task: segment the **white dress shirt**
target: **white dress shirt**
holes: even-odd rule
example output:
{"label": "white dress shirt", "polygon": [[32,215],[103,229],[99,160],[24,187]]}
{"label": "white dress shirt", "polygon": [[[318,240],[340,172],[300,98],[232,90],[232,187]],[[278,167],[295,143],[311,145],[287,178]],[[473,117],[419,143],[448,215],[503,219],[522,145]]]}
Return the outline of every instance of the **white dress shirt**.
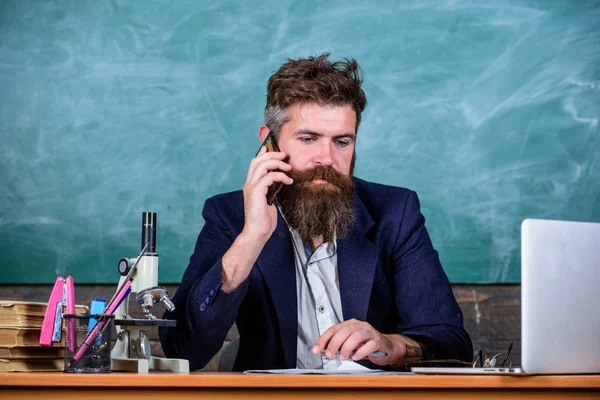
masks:
{"label": "white dress shirt", "polygon": [[309,244],[303,241],[297,232],[290,229],[291,236],[295,251],[295,260],[297,299],[298,323],[297,358],[297,368],[323,369],[337,368],[339,362],[336,358],[331,360],[319,355],[314,354],[309,350],[315,342],[327,329],[343,320],[337,265],[337,244],[335,238],[332,242],[322,243],[311,255],[311,249]]}

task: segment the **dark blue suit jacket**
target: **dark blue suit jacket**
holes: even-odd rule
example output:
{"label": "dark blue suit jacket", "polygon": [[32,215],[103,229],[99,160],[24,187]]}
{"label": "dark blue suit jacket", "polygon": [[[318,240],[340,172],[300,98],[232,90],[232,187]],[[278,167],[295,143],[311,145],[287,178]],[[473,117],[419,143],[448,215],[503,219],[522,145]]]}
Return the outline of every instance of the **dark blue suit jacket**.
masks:
{"label": "dark blue suit jacket", "polygon": [[[355,208],[356,220],[353,228],[346,237],[338,240],[338,272],[344,320],[355,318],[369,323],[382,333],[400,333],[425,343],[427,347],[425,357],[429,359],[459,359],[470,362],[472,358],[472,343],[463,327],[462,314],[424,225],[417,195],[410,190],[371,183],[356,178]],[[199,236],[194,253],[173,300],[177,309],[164,317],[177,319],[177,328],[160,328],[161,343],[166,356],[189,359],[191,370],[202,368],[220,349],[229,329],[236,321],[240,334],[239,348],[234,370],[282,368],[296,368],[297,314],[294,252],[288,229],[280,215],[276,230],[264,248],[246,281],[231,294],[220,290],[222,257],[243,228],[244,220],[242,191],[214,196],[206,202],[203,213],[206,222]]]}

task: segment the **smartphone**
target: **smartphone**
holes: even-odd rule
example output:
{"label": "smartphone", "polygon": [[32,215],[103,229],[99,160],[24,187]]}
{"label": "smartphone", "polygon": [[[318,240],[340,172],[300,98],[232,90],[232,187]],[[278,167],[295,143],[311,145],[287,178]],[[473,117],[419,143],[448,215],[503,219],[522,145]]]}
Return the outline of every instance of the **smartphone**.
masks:
{"label": "smartphone", "polygon": [[[267,152],[272,152],[270,151],[278,152],[280,151],[275,140],[275,136],[271,130],[267,136],[261,145],[261,146],[255,156],[259,153],[261,148],[264,146],[267,148]],[[267,199],[267,204],[271,206],[274,202],[277,194],[281,188],[283,184],[282,182],[275,182],[268,188]],[[278,168],[276,171],[281,172]]]}

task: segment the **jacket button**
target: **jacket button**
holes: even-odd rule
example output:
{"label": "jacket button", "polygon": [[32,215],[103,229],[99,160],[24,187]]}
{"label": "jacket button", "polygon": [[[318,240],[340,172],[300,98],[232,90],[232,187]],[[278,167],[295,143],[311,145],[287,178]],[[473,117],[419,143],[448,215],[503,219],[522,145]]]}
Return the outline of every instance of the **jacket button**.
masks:
{"label": "jacket button", "polygon": [[205,299],[205,303],[206,305],[210,304],[210,297],[207,296]]}
{"label": "jacket button", "polygon": [[207,308],[206,304],[204,303],[202,303],[199,308],[201,312],[205,312]]}
{"label": "jacket button", "polygon": [[215,290],[214,289],[210,291],[209,294],[211,297],[214,296],[215,292]]}

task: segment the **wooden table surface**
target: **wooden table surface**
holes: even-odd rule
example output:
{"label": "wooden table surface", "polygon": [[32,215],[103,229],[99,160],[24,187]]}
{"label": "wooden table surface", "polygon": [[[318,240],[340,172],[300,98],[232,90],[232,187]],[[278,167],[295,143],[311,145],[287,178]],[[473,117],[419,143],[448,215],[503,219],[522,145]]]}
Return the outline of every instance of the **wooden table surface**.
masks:
{"label": "wooden table surface", "polygon": [[43,399],[58,398],[98,399],[122,395],[126,400],[153,397],[162,399],[213,398],[231,399],[250,398],[259,399],[314,398],[343,399],[354,398],[367,399],[404,398],[477,398],[481,399],[530,397],[534,395],[545,398],[563,398],[567,397],[600,399],[600,375],[503,376],[499,375],[474,376],[460,375],[290,375],[223,373],[200,373],[184,374],[162,373],[139,374],[123,373],[89,374],[45,373],[2,373],[0,377],[0,397],[5,398]]}

